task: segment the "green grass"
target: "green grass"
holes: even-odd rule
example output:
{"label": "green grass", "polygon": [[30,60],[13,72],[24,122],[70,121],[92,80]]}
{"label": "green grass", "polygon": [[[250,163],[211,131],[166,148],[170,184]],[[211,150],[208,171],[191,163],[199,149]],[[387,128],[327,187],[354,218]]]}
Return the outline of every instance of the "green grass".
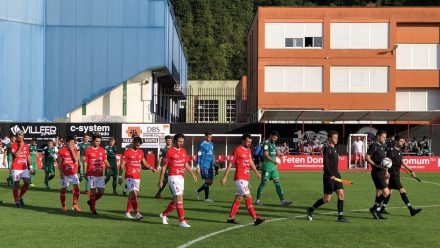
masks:
{"label": "green grass", "polygon": [[[211,189],[211,197],[216,202],[209,204],[194,200],[194,191],[202,182],[193,183],[187,176],[185,198],[185,216],[192,228],[186,229],[179,228],[175,211],[170,216],[170,224],[166,226],[161,224],[158,214],[166,207],[171,196],[169,190],[164,191],[165,200],[157,200],[152,198],[157,188],[157,176],[149,172],[142,175],[140,198],[140,209],[145,217],[141,222],[126,220],[123,216],[126,204],[126,197],[106,195],[97,203],[98,216],[94,217],[90,215],[86,206],[87,195],[81,194],[79,206],[85,211],[78,213],[60,211],[58,177],[51,182],[52,190],[47,190],[42,187],[43,173],[39,170],[35,183],[37,187],[29,189],[25,196],[26,207],[18,209],[13,206],[12,190],[4,183],[0,183],[0,197],[4,202],[0,207],[0,219],[1,247],[161,247],[176,247],[204,235],[231,227],[226,221],[234,195],[235,187],[232,181],[232,174],[226,186],[221,187],[218,182],[220,178],[216,177],[214,185]],[[387,220],[373,220],[367,211],[360,212],[352,210],[365,210],[371,206],[374,199],[374,189],[369,173],[355,172],[343,172],[343,177],[351,180],[356,184],[346,187],[346,198],[345,213],[353,222],[349,224],[336,223],[336,199],[316,211],[314,222],[305,221],[305,209],[322,196],[322,172],[282,172],[281,177],[286,199],[294,201],[294,205],[287,208],[280,207],[273,184],[268,184],[263,195],[264,206],[256,207],[257,214],[261,215],[268,220],[279,219],[265,223],[259,226],[246,226],[210,237],[193,245],[192,247],[294,247],[434,247],[438,245],[440,228],[440,207],[425,207],[417,217],[410,217],[398,193],[393,196],[389,205],[389,215]],[[425,206],[440,205],[439,191],[440,185],[421,183],[414,180],[401,179],[414,206]],[[236,218],[241,223],[246,224],[252,222],[243,202]],[[440,174],[419,173],[418,176],[423,180],[440,183]],[[258,183],[252,174],[252,194],[255,195]],[[1,170],[0,177],[5,183],[7,171]],[[67,194],[67,205],[71,204],[71,193]],[[111,193],[111,187],[109,183],[106,190]]]}

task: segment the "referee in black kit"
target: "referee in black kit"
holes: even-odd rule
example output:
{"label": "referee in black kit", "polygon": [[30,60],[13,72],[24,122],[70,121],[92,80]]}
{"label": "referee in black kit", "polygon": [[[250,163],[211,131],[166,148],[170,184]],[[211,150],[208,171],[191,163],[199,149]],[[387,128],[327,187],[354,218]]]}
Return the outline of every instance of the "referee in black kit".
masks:
{"label": "referee in black kit", "polygon": [[394,146],[389,149],[387,155],[392,161],[392,166],[389,170],[390,177],[388,186],[390,190],[390,193],[386,199],[385,199],[381,209],[381,213],[389,214],[385,209],[390,199],[393,189],[400,191],[401,198],[410,211],[410,215],[413,216],[420,212],[423,209],[414,209],[411,204],[406,194],[406,190],[403,187],[400,180],[400,170],[402,165],[410,172],[412,177],[416,176],[414,172],[407,166],[403,160],[402,149],[405,142],[404,138],[400,136],[396,136]]}
{"label": "referee in black kit", "polygon": [[336,150],[335,147],[338,142],[338,133],[335,131],[328,131],[328,145],[324,147],[323,152],[324,175],[323,176],[324,194],[323,198],[318,199],[313,206],[307,209],[307,219],[312,222],[314,210],[331,200],[333,192],[336,192],[338,199],[337,203],[338,215],[338,222],[348,223],[352,222],[343,216],[344,195],[344,191],[342,183],[334,180],[337,178],[342,178],[338,171],[339,155]]}
{"label": "referee in black kit", "polygon": [[373,216],[374,219],[387,219],[382,216],[380,212],[383,201],[387,198],[389,194],[389,190],[387,184],[386,179],[389,175],[387,169],[383,168],[381,165],[382,160],[386,157],[386,151],[387,149],[385,144],[387,135],[386,131],[380,130],[376,134],[376,141],[371,144],[368,149],[366,157],[366,161],[372,166],[371,175],[373,181],[376,188],[375,204],[370,208],[370,212]]}

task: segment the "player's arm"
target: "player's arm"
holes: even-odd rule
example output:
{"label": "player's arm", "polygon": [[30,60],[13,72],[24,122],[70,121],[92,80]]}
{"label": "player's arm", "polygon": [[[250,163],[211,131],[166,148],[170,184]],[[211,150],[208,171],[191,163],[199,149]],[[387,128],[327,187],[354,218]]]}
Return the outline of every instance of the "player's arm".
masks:
{"label": "player's arm", "polygon": [[[62,168],[62,160],[61,156],[58,156],[57,159],[58,168],[60,173],[60,177],[63,179],[65,175],[64,174]],[[73,160],[73,157],[72,158]]]}
{"label": "player's arm", "polygon": [[187,171],[192,177],[195,182],[197,182],[197,177],[193,172],[191,168],[188,163],[189,162],[185,162],[185,168]]}
{"label": "player's arm", "polygon": [[7,150],[9,149],[4,149],[4,155],[2,163],[4,166],[6,163],[6,162],[8,155],[8,151]]}
{"label": "player's arm", "polygon": [[252,159],[250,161],[250,165],[252,169],[255,173],[258,179],[261,179],[261,175],[258,171]]}
{"label": "player's arm", "polygon": [[163,184],[163,182],[164,176],[170,160],[169,151],[167,151],[165,155],[165,163],[164,163],[161,171],[160,174],[158,185],[159,188],[162,188]]}
{"label": "player's arm", "polygon": [[[73,161],[73,163],[77,163],[79,159],[78,158],[77,153],[75,151],[74,146],[70,147],[68,147],[71,157]],[[58,162],[58,165],[60,165],[60,162]],[[59,157],[58,155],[58,159],[59,161]]]}
{"label": "player's arm", "polygon": [[[20,142],[18,150],[14,153],[13,154],[14,158],[17,158],[20,154],[24,145],[24,141],[22,139],[21,142]],[[12,148],[12,145],[11,146]]]}
{"label": "player's arm", "polygon": [[202,144],[203,144],[202,142],[199,146],[199,149],[197,159],[196,170],[199,175],[200,173],[200,165],[202,161],[201,162],[201,157],[203,156],[201,156],[203,152],[203,148]]}
{"label": "player's arm", "polygon": [[29,166],[29,170],[32,174],[33,172],[33,165],[32,161],[31,156],[30,154],[27,154],[27,161]]}
{"label": "player's arm", "polygon": [[145,168],[150,170],[154,173],[158,172],[157,171],[156,168],[152,167],[154,166],[149,165],[147,161],[146,161],[144,157],[142,160],[142,166],[145,167]]}
{"label": "player's arm", "polygon": [[220,181],[221,186],[222,185],[225,185],[226,181],[227,178],[230,170],[234,164],[233,160],[232,162],[231,160],[228,164],[228,165],[225,171],[224,175]]}
{"label": "player's arm", "polygon": [[406,164],[407,163],[402,160],[402,166],[407,170],[410,172],[411,177],[415,178],[416,176],[415,172]]}

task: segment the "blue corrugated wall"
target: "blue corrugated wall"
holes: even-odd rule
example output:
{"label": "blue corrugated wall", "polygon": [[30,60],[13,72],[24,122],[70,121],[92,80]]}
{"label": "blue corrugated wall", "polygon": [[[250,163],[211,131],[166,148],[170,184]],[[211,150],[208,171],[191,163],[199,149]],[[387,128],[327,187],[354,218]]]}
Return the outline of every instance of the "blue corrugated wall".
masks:
{"label": "blue corrugated wall", "polygon": [[166,68],[172,73],[175,67],[181,83],[185,88],[187,81],[187,63],[170,8],[168,0],[0,0],[0,103],[6,108],[0,107],[0,120],[28,121],[53,120],[59,117],[63,118],[68,111],[103,93],[144,70]]}

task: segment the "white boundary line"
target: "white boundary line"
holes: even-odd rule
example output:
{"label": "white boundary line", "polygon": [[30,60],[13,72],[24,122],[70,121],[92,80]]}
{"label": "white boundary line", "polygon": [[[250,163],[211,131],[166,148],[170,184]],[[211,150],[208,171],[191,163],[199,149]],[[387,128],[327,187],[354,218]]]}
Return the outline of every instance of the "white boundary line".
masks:
{"label": "white boundary line", "polygon": [[[426,183],[440,186],[440,183],[433,182],[422,180],[421,179],[422,183]],[[401,177],[401,179],[411,180],[415,180],[416,179],[404,177]]]}
{"label": "white boundary line", "polygon": [[[222,233],[241,228],[253,225],[253,223],[249,223],[247,224],[239,225],[231,227],[214,232],[208,234],[200,237],[196,239],[190,241],[182,245],[178,246],[178,248],[186,248],[194,244],[211,237]],[[307,215],[297,215],[299,216],[271,219],[264,222],[272,222],[290,219],[303,218],[307,217],[305,216]],[[416,207],[427,208],[431,208],[440,207],[440,205],[428,205],[426,206],[413,206]],[[370,211],[367,209],[361,209],[357,210],[350,210],[350,212],[363,212]],[[337,214],[337,212],[327,212],[323,213],[318,215],[326,215]],[[386,209],[406,208],[406,206],[404,207],[389,207]]]}

